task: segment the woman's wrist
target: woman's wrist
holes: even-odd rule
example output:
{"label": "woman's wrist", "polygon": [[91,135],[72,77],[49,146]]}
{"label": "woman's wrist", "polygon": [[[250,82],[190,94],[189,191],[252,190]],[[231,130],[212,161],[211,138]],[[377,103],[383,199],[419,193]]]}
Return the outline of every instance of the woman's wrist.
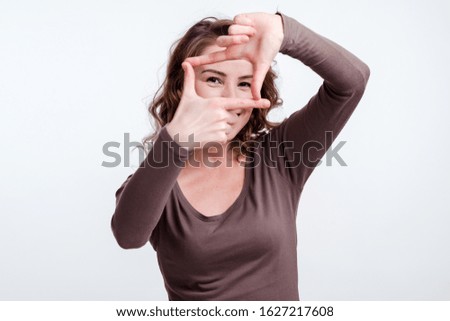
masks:
{"label": "woman's wrist", "polygon": [[178,147],[182,148],[188,152],[189,152],[193,151],[195,144],[191,144],[193,143],[188,141],[183,141],[181,140],[179,131],[177,129],[173,128],[174,125],[170,122],[163,127],[165,127],[168,134],[172,140],[172,141],[176,143]]}
{"label": "woman's wrist", "polygon": [[281,26],[280,31],[281,29],[281,38],[284,39],[284,23],[281,13],[277,12],[276,11],[275,15]]}
{"label": "woman's wrist", "polygon": [[277,13],[273,14],[273,20],[271,23],[272,26],[269,35],[270,33],[270,38],[277,44],[277,48],[278,48],[277,52],[280,52],[285,37],[284,32],[284,25],[283,18],[281,14],[277,12]]}

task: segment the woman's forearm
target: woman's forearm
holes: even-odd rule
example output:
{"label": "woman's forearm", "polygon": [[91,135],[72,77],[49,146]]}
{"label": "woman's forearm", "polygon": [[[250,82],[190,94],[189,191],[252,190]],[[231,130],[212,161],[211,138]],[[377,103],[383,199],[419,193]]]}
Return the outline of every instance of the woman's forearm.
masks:
{"label": "woman's forearm", "polygon": [[188,158],[190,154],[187,150],[176,143],[167,132],[166,127],[163,127],[160,132],[145,160],[132,176],[128,178],[116,192],[116,208],[111,221],[111,227],[114,235],[119,245],[123,248],[129,249],[142,247],[147,243],[162,214],[170,193],[185,162]]}

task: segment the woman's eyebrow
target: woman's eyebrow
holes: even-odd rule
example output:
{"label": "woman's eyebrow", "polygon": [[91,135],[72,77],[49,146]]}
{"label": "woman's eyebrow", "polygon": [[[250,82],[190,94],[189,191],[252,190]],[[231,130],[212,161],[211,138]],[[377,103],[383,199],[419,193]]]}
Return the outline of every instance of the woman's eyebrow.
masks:
{"label": "woman's eyebrow", "polygon": [[[212,69],[207,69],[205,70],[204,70],[200,73],[202,74],[206,72],[209,72],[217,74],[225,78],[228,76],[224,73],[220,71]],[[237,79],[246,79],[253,78],[253,76],[251,75],[245,75],[247,76],[242,76]]]}

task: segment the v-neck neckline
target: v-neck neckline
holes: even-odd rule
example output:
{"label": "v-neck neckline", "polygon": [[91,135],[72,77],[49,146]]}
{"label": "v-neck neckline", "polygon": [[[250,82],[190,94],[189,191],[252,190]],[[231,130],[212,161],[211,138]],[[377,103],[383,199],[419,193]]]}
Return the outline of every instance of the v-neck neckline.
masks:
{"label": "v-neck neckline", "polygon": [[175,186],[175,190],[178,196],[179,201],[185,206],[190,214],[192,214],[199,219],[206,222],[211,222],[220,221],[224,219],[236,208],[241,204],[248,192],[249,185],[251,172],[249,163],[244,162],[244,180],[243,185],[241,191],[237,197],[234,201],[225,211],[220,214],[209,216],[203,214],[199,211],[193,207],[184,194],[176,179]]}

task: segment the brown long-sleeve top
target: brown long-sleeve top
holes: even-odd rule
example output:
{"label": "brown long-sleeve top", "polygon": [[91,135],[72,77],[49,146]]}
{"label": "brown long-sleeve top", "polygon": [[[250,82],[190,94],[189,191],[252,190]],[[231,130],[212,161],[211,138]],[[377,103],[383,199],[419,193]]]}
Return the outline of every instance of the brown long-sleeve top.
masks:
{"label": "brown long-sleeve top", "polygon": [[299,110],[293,113],[278,126],[257,138],[258,142],[246,164],[243,190],[233,204],[222,214],[209,217],[197,211],[185,198],[177,182],[177,177],[191,153],[180,147],[171,137],[164,126],[141,167],[128,177],[116,193],[116,208],[111,221],[111,227],[118,244],[126,249],[143,247],[149,241],[157,254],[158,262],[169,300],[299,300],[298,284],[296,219],[299,200],[306,181],[347,122],[363,95],[370,73],[368,66],[344,48],[309,29],[294,19],[280,12],[284,28],[284,37],[280,52],[302,62],[324,79],[317,93]]}

